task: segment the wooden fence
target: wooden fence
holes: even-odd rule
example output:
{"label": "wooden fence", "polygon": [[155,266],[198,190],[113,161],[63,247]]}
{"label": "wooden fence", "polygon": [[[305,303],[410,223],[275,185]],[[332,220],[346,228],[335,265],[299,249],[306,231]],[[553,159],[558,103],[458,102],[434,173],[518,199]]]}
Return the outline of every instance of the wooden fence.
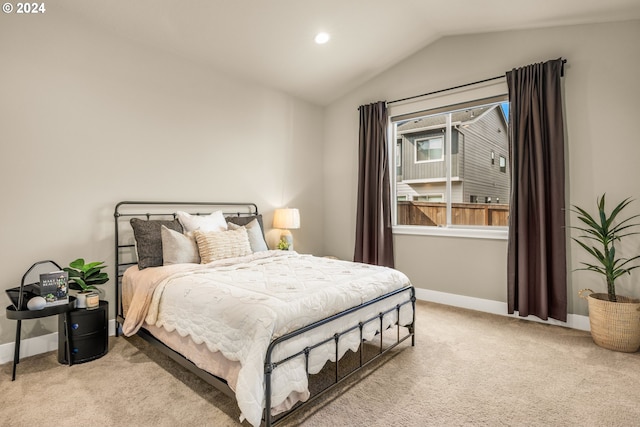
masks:
{"label": "wooden fence", "polygon": [[[452,203],[452,225],[508,226],[509,205],[505,204],[463,203]],[[446,225],[446,203],[438,202],[399,201],[397,207],[397,225],[420,225],[431,226]]]}

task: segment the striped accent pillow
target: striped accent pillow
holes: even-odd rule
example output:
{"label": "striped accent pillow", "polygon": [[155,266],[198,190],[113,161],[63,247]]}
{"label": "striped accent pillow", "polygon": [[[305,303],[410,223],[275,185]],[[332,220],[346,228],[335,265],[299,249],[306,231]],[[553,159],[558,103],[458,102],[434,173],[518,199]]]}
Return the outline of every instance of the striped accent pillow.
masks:
{"label": "striped accent pillow", "polygon": [[211,232],[205,232],[198,230],[194,231],[202,265],[216,260],[234,257],[238,257],[252,254],[251,248],[246,228],[243,227],[235,230]]}

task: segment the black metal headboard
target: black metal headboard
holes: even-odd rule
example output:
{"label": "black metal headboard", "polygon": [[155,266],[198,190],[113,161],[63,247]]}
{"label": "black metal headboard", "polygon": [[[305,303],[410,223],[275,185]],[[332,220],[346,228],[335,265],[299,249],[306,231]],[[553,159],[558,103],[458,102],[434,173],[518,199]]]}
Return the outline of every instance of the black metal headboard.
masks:
{"label": "black metal headboard", "polygon": [[[137,264],[137,255],[135,251],[135,242],[130,222],[130,218],[151,219],[175,219],[179,210],[195,215],[208,215],[215,211],[222,211],[225,216],[250,216],[259,214],[257,205],[253,203],[237,202],[178,202],[148,201],[121,201],[115,207],[114,215],[115,229],[115,271],[116,323],[123,322],[123,312],[121,294],[121,283],[124,272],[128,267]],[[118,334],[119,327],[117,325],[115,334]]]}

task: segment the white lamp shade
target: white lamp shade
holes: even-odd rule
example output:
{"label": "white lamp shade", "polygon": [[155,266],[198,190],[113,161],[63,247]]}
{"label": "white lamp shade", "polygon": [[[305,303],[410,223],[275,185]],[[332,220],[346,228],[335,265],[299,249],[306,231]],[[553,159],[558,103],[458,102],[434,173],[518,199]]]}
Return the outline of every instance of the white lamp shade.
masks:
{"label": "white lamp shade", "polygon": [[283,229],[296,229],[300,228],[300,219],[299,210],[294,208],[284,208],[282,209],[276,209],[274,213],[273,226],[274,228]]}

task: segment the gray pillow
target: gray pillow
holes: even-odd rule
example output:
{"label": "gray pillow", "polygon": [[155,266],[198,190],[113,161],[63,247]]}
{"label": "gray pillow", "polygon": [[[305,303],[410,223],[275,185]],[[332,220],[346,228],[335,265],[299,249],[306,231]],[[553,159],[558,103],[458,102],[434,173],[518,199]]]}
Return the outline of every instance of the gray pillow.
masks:
{"label": "gray pillow", "polygon": [[262,230],[257,219],[252,219],[247,225],[243,226],[238,225],[232,222],[228,224],[230,230],[234,230],[240,228],[245,227],[247,230],[248,237],[252,251],[253,252],[267,251],[268,249]]}
{"label": "gray pillow", "polygon": [[169,229],[165,226],[161,226],[161,230],[163,265],[179,264],[184,263],[200,263],[200,257],[198,247],[194,236],[192,232],[184,234]]}
{"label": "gray pillow", "polygon": [[264,238],[264,228],[263,224],[262,215],[258,214],[259,215],[243,216],[229,216],[225,217],[227,223],[232,223],[241,226],[245,226],[255,219],[258,221],[261,230]]}
{"label": "gray pillow", "polygon": [[163,225],[169,229],[182,233],[183,229],[178,219],[170,220],[144,220],[136,218],[131,218],[130,223],[133,228],[138,258],[138,267],[140,270],[150,267],[162,266],[163,262],[161,228]]}

